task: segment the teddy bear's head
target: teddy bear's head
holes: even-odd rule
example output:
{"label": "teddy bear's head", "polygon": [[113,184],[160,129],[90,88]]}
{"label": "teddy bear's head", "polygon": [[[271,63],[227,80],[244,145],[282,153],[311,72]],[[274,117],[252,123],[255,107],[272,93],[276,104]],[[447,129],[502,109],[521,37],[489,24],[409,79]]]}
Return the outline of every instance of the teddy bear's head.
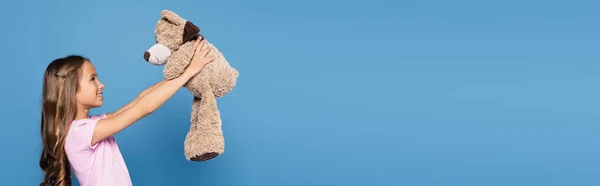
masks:
{"label": "teddy bear's head", "polygon": [[200,28],[193,24],[193,23],[182,18],[173,12],[168,10],[163,10],[161,13],[161,18],[157,23],[155,29],[156,44],[155,44],[144,52],[144,59],[154,65],[164,65],[172,54],[181,46],[187,42],[189,42],[199,38],[203,39],[202,35],[199,34]]}

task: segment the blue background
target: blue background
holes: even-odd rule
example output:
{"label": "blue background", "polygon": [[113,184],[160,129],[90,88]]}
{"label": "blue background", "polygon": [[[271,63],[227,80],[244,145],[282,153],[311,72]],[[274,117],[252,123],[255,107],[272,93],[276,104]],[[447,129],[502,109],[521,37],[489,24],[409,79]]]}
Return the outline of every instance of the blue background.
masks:
{"label": "blue background", "polygon": [[234,91],[219,100],[226,141],[226,153],[215,159],[200,163],[188,162],[183,155],[183,142],[189,127],[191,96],[184,88],[155,113],[116,135],[135,185],[365,185],[476,186],[575,186],[600,185],[600,87],[600,23],[600,4],[592,1],[480,1],[470,0],[448,1],[437,0],[415,1],[280,1],[272,0],[168,1],[148,0],[144,1],[26,1],[2,3],[2,74],[0,144],[0,179],[3,185],[37,185],[43,176],[38,165],[41,149],[39,126],[42,74],[47,64],[55,58],[71,54],[81,54],[92,59],[105,86],[105,107],[93,110],[94,114],[112,111],[133,99],[139,92],[162,78],[162,67],[151,66],[142,59],[143,52],[154,43],[153,29],[162,9],[170,9],[198,25],[207,39],[220,49],[232,65],[240,71],[240,77]]}

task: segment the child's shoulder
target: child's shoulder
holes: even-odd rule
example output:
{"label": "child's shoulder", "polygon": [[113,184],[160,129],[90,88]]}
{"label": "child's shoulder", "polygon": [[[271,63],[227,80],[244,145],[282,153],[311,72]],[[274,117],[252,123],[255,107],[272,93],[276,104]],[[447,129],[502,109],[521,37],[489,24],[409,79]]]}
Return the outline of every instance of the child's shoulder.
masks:
{"label": "child's shoulder", "polygon": [[103,119],[107,117],[107,115],[103,113],[103,114],[94,115],[87,117],[89,118],[83,119],[73,120],[71,123],[71,125],[76,127],[79,126],[87,125],[91,124],[95,124],[98,120]]}
{"label": "child's shoulder", "polygon": [[83,149],[94,149],[98,143],[91,145],[89,143],[92,139],[93,133],[97,123],[101,119],[106,118],[106,114],[100,114],[98,115],[94,115],[84,119],[75,120],[72,122],[66,137],[65,148],[71,151],[75,150],[76,151]]}

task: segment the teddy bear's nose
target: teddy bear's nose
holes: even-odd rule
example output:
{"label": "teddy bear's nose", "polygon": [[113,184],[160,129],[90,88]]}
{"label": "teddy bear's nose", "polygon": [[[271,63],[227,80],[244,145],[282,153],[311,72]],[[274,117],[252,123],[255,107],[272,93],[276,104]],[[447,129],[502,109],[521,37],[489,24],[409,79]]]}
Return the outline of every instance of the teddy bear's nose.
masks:
{"label": "teddy bear's nose", "polygon": [[149,61],[150,53],[147,51],[145,51],[144,55],[144,59],[147,61]]}

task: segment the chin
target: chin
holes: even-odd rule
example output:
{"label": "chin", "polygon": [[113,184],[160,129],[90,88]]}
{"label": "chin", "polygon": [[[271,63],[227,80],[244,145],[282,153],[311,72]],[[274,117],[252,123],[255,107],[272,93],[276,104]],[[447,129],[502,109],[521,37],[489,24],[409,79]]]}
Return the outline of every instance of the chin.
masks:
{"label": "chin", "polygon": [[95,107],[99,107],[103,105],[103,102],[98,102],[100,103],[97,103],[93,106]]}

